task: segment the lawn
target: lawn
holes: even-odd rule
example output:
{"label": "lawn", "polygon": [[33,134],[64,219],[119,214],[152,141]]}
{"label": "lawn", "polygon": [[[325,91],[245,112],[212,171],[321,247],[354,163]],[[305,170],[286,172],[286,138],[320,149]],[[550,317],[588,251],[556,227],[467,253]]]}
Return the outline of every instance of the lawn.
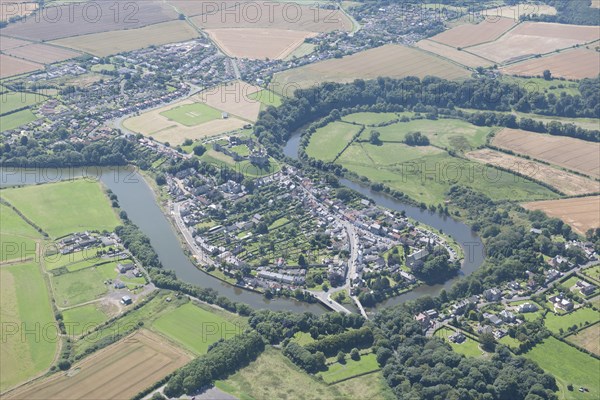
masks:
{"label": "lawn", "polygon": [[260,102],[264,106],[270,106],[279,107],[282,102],[282,98],[278,95],[271,91],[263,89],[257,92],[251,93],[246,97],[250,100],[255,100]]}
{"label": "lawn", "polygon": [[309,144],[306,148],[306,153],[311,157],[326,161],[333,161],[337,156],[360,130],[360,126],[350,124],[338,121],[336,121],[326,126],[318,129],[312,134]]}
{"label": "lawn", "polygon": [[294,342],[300,345],[305,345],[311,343],[315,341],[310,334],[311,333],[303,332],[300,331],[295,333],[292,339]]}
{"label": "lawn", "polygon": [[160,113],[163,116],[169,119],[187,126],[194,126],[213,120],[221,118],[222,114],[219,110],[213,108],[203,103],[195,103],[178,106]]}
{"label": "lawn", "polygon": [[588,268],[582,271],[583,272],[581,273],[590,278],[596,282],[596,284],[600,283],[600,264]]}
{"label": "lawn", "polygon": [[91,67],[91,71],[95,72],[110,71],[114,71],[115,69],[115,65],[111,64],[96,64]]}
{"label": "lawn", "polygon": [[462,343],[458,344],[450,342],[447,338],[455,332],[449,328],[444,327],[435,332],[434,336],[444,339],[452,348],[456,353],[462,354],[469,357],[478,357],[482,356],[482,350],[479,349],[479,343],[467,337],[467,339]]}
{"label": "lawn", "polygon": [[0,127],[0,132],[2,132],[14,129],[33,121],[38,119],[34,113],[28,109],[25,109],[2,117],[2,123]]}
{"label": "lawn", "polygon": [[0,191],[0,196],[6,199],[53,238],[61,237],[70,233],[88,230],[111,231],[119,224],[119,220],[100,184],[91,180],[78,179],[76,180],[8,189]]}
{"label": "lawn", "polygon": [[89,304],[78,307],[69,309],[62,312],[64,325],[67,331],[67,335],[71,337],[81,335],[82,333],[86,333],[94,329],[95,327],[108,320],[109,316],[101,310],[97,304]]}
{"label": "lawn", "polygon": [[359,375],[378,370],[379,366],[376,359],[376,355],[372,353],[361,356],[360,360],[354,361],[348,355],[343,365],[337,362],[328,366],[328,370],[320,373],[319,374],[325,382],[329,384],[350,378]]}
{"label": "lawn", "polygon": [[600,324],[596,324],[567,337],[566,340],[579,346],[584,348],[593,353],[600,356]]}
{"label": "lawn", "polygon": [[[44,371],[51,366],[57,347],[56,337],[58,333],[44,280],[37,264],[33,263],[26,263],[0,268],[0,320],[3,326],[1,334],[0,359],[0,391],[3,391]],[[36,332],[28,335],[22,340],[21,332],[17,331],[11,334],[10,327],[25,328],[29,332]]]}
{"label": "lawn", "polygon": [[118,272],[114,271],[111,275],[108,269],[112,267],[111,263],[98,267],[93,267],[52,277],[52,281],[55,300],[58,307],[69,307],[99,298],[107,292],[107,286],[103,282],[108,278],[114,278]]}
{"label": "lawn", "polygon": [[152,326],[156,330],[197,354],[203,354],[207,352],[208,346],[214,343],[220,339],[226,339],[242,332],[243,327],[238,326],[215,311],[212,312],[199,307],[191,303],[188,303],[162,316],[155,321]]}
{"label": "lawn", "polygon": [[269,164],[263,167],[260,167],[253,164],[248,160],[244,160],[240,162],[236,162],[233,158],[223,153],[217,151],[211,148],[206,151],[200,158],[200,160],[213,165],[218,168],[222,168],[224,164],[233,169],[233,170],[242,174],[253,178],[267,176],[278,172],[281,168],[280,164],[272,157],[269,158]]}
{"label": "lawn", "polygon": [[551,312],[547,313],[545,321],[546,327],[551,331],[558,334],[561,328],[566,332],[568,328],[574,325],[581,326],[586,322],[593,323],[600,319],[600,312],[596,311],[591,308],[581,308],[566,315],[557,315]]}
{"label": "lawn", "polygon": [[[597,374],[600,370],[600,361],[553,337],[549,337],[525,354],[526,357],[534,361],[547,372],[555,376],[561,393],[559,397],[566,399],[595,399],[600,398],[600,381]],[[589,389],[590,393],[582,393],[578,391],[578,388],[583,386]],[[571,383],[574,387],[574,391],[567,391],[567,385]]]}

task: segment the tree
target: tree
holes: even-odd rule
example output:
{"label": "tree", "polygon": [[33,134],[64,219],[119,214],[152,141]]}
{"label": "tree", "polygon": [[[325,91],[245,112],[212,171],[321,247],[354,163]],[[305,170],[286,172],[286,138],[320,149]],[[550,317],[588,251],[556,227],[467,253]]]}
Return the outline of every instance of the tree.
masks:
{"label": "tree", "polygon": [[552,75],[550,70],[547,69],[543,71],[543,78],[548,81],[552,80]]}
{"label": "tree", "polygon": [[64,371],[69,369],[71,366],[71,364],[69,360],[65,359],[61,359],[58,363],[58,365],[59,369]]}
{"label": "tree", "polygon": [[340,364],[344,364],[345,362],[345,356],[346,356],[344,352],[340,350],[337,355],[337,360]]}
{"label": "tree", "polygon": [[161,186],[165,185],[167,183],[166,178],[164,174],[158,174],[155,180],[158,185]]}
{"label": "tree", "polygon": [[206,147],[200,144],[195,146],[194,145],[193,150],[194,154],[199,157],[203,155],[206,151]]}
{"label": "tree", "polygon": [[360,360],[360,353],[358,349],[357,348],[353,348],[351,351],[350,356],[352,360],[356,361]]}
{"label": "tree", "polygon": [[380,132],[376,131],[377,130],[372,130],[370,133],[369,142],[374,145],[379,145],[382,143],[380,139]]}
{"label": "tree", "polygon": [[156,392],[152,395],[151,400],[166,400],[166,396],[165,398],[160,392]]}
{"label": "tree", "polygon": [[298,265],[302,267],[306,267],[307,265],[306,259],[305,258],[303,254],[300,254],[298,258]]}
{"label": "tree", "polygon": [[484,333],[479,336],[479,340],[481,344],[482,349],[488,352],[494,352],[495,350],[496,345],[496,341],[492,333]]}

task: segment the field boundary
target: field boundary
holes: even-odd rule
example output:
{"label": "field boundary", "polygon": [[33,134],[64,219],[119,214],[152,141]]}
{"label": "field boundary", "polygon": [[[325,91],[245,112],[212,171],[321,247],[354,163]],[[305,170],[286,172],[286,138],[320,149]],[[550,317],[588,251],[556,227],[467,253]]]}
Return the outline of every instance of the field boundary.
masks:
{"label": "field boundary", "polygon": [[338,380],[327,384],[328,386],[332,386],[352,379],[364,376],[371,374],[376,373],[382,370],[382,368],[378,368],[378,369],[366,372],[360,373],[356,375]]}

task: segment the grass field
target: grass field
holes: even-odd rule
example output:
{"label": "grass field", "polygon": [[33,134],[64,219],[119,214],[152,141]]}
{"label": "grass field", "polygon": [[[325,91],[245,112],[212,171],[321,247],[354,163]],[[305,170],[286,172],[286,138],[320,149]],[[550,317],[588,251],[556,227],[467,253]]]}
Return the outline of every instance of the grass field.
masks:
{"label": "grass field", "polygon": [[242,327],[236,325],[229,320],[218,314],[199,307],[191,303],[188,303],[162,316],[155,321],[152,326],[156,330],[180,344],[185,348],[199,355],[206,353],[208,346],[220,339],[227,339],[236,335],[242,332]]}
{"label": "grass field", "polygon": [[306,148],[306,153],[311,157],[327,161],[333,161],[336,157],[345,147],[359,131],[361,127],[339,121],[335,121],[322,128],[317,129],[311,136],[310,142]]}
{"label": "grass field", "polygon": [[[600,361],[558,340],[553,337],[549,337],[525,354],[525,357],[529,358],[536,362],[542,368],[556,377],[560,392],[560,398],[565,399],[595,399],[600,397],[600,382],[598,379],[598,372],[600,369]],[[589,389],[590,393],[582,393],[578,391],[578,388],[583,386]],[[567,384],[573,384],[575,391],[567,391]]]}
{"label": "grass field", "polygon": [[376,355],[372,353],[361,356],[360,360],[354,361],[348,355],[346,358],[345,364],[340,364],[339,362],[329,365],[327,371],[319,373],[325,382],[329,384],[350,378],[359,375],[378,370],[379,366],[376,359]]}
{"label": "grass field", "polygon": [[456,353],[462,354],[469,357],[478,357],[482,356],[483,352],[479,347],[479,343],[469,338],[468,338],[462,343],[458,344],[450,342],[451,341],[447,338],[455,332],[455,331],[445,327],[435,331],[434,336],[444,339],[452,348]]}
{"label": "grass field", "polygon": [[[9,92],[0,95],[0,112],[2,115],[10,112],[24,107],[28,107],[39,103],[45,99],[45,97],[40,95],[22,92]],[[4,116],[3,118],[3,125],[4,123]]]}
{"label": "grass field", "polygon": [[534,202],[522,204],[524,207],[531,210],[540,210],[552,217],[559,218],[571,226],[573,230],[583,235],[590,229],[600,226],[600,216],[597,211],[600,207],[600,196],[592,196],[588,197]]}
{"label": "grass field", "polygon": [[188,354],[165,342],[161,337],[146,330],[140,330],[112,345],[103,349],[73,366],[70,370],[78,372],[74,374],[56,374],[47,379],[35,382],[5,396],[8,399],[72,399],[79,398],[110,399],[122,399],[131,398],[141,391],[187,363],[191,358]]}
{"label": "grass field", "polygon": [[52,237],[57,238],[73,232],[89,230],[105,230],[112,231],[119,223],[118,218],[107,197],[99,183],[86,180],[78,179],[78,180],[1,190],[0,195],[14,205],[26,216],[33,221]]}
{"label": "grass field", "polygon": [[551,331],[558,334],[561,327],[565,333],[568,329],[568,328],[574,325],[581,326],[585,326],[585,322],[594,323],[600,319],[600,313],[590,308],[582,308],[565,315],[557,315],[551,312],[546,315],[545,322],[546,327]]}
{"label": "grass field", "polygon": [[97,253],[100,248],[92,248],[64,255],[58,254],[46,255],[44,258],[44,265],[46,270],[51,270],[66,266],[70,266],[71,264],[75,264],[79,267],[83,268],[84,265],[88,267],[107,260],[103,259],[97,257]]}
{"label": "grass field", "polygon": [[264,167],[260,167],[253,164],[248,160],[244,160],[240,162],[237,162],[232,158],[224,153],[218,152],[213,149],[208,149],[204,155],[200,157],[201,160],[219,167],[225,164],[226,165],[236,171],[250,177],[260,177],[270,175],[278,172],[281,168],[280,164],[272,157],[269,160],[269,165]]}
{"label": "grass field", "polygon": [[597,282],[600,282],[600,265],[596,265],[591,267],[590,267],[583,270],[582,273],[583,274],[588,277]]}
{"label": "grass field", "polygon": [[63,321],[67,330],[67,335],[72,336],[70,337],[81,335],[82,333],[86,333],[92,330],[97,326],[106,321],[110,317],[96,304],[89,304],[78,307],[69,309],[62,312],[63,317]]}
{"label": "grass field", "polygon": [[281,97],[275,93],[269,90],[264,89],[257,92],[251,93],[247,96],[248,99],[258,101],[264,106],[272,106],[277,107],[281,105],[282,101]]}
{"label": "grass field", "polygon": [[[543,93],[547,94],[552,93],[559,97],[562,92],[573,96],[581,95],[578,86],[578,82],[569,81],[565,81],[554,79],[549,81],[542,78],[532,77],[506,76],[501,76],[501,82],[511,83],[515,84],[525,89],[531,93]],[[595,119],[596,124],[597,126],[599,122]],[[564,121],[568,123],[572,121]]]}
{"label": "grass field", "polygon": [[33,112],[28,109],[26,109],[2,117],[2,124],[0,128],[0,132],[11,130],[19,127],[35,120],[38,119]]}
{"label": "grass field", "polygon": [[355,378],[339,384],[327,385],[298,368],[277,349],[268,348],[255,361],[225,380],[220,380],[215,383],[218,388],[241,399],[287,399],[302,400],[335,399],[347,398],[352,399],[382,398],[389,399],[389,389],[376,374],[371,374],[364,377]]}
{"label": "grass field", "polygon": [[584,348],[593,353],[600,356],[600,324],[596,324],[580,331],[573,335],[568,336],[566,340],[579,346]]}
{"label": "grass field", "polygon": [[217,119],[221,118],[221,112],[202,103],[194,103],[190,104],[187,104],[175,107],[169,110],[160,113],[162,116],[186,126],[194,126]]}
{"label": "grass field", "polygon": [[12,208],[0,203],[0,215],[2,219],[2,223],[0,226],[0,233],[10,234],[29,237],[37,239],[41,237],[40,233],[17,214]]}
{"label": "grass field", "polygon": [[[37,264],[33,263],[26,263],[0,267],[0,319],[2,323],[0,354],[0,391],[3,391],[40,373],[49,368],[53,360],[57,347],[57,339],[58,329],[55,325],[54,317],[45,283]],[[35,333],[29,334],[22,340],[23,328]]]}
{"label": "grass field", "polygon": [[36,240],[29,237],[0,233],[0,262],[11,261],[26,261],[33,258],[36,254]]}
{"label": "grass field", "polygon": [[402,116],[411,116],[414,114],[411,112],[396,113],[390,112],[384,112],[380,113],[376,112],[359,112],[346,115],[342,117],[342,121],[361,124],[366,126],[375,125],[382,123],[387,123],[396,119]]}
{"label": "grass field", "polygon": [[315,341],[310,334],[311,333],[304,332],[300,332],[300,331],[295,333],[292,339],[294,342],[300,345],[305,345],[309,343],[311,343]]}
{"label": "grass field", "polygon": [[56,302],[58,307],[70,307],[99,298],[107,292],[107,286],[104,281],[116,277],[117,273],[114,269],[114,264],[110,263],[95,267],[87,268],[52,277],[52,284]]}

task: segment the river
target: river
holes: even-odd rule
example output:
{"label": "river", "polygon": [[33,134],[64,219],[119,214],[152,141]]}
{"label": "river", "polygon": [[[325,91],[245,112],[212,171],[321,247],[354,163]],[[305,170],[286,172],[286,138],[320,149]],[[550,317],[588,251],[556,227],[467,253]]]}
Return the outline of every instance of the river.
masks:
{"label": "river", "polygon": [[90,167],[88,168],[68,168],[64,169],[42,168],[15,169],[11,168],[0,168],[0,187],[55,182],[83,177],[95,181],[100,181],[117,195],[121,209],[127,212],[129,219],[138,226],[148,236],[164,267],[175,271],[180,280],[202,287],[215,289],[219,294],[233,301],[245,303],[256,309],[265,308],[276,311],[283,310],[321,314],[326,309],[318,303],[313,304],[282,298],[270,300],[259,294],[223,282],[196,268],[182,250],[182,246],[173,227],[158,205],[153,192],[140,174],[135,171],[133,167],[116,167],[104,168]]}
{"label": "river", "polygon": [[[405,212],[408,217],[442,231],[446,235],[450,236],[462,247],[465,257],[459,275],[442,284],[434,285],[422,285],[415,289],[402,295],[391,298],[378,304],[377,308],[394,305],[426,295],[435,296],[443,289],[449,289],[456,280],[469,275],[479,268],[484,260],[484,247],[482,241],[472,230],[469,226],[448,216],[444,215],[407,204],[381,192],[375,192],[368,186],[345,179],[340,179],[341,184],[362,194],[371,199],[377,204],[388,209]],[[301,136],[302,132],[298,131],[289,139],[284,148],[284,155],[297,160]]]}

